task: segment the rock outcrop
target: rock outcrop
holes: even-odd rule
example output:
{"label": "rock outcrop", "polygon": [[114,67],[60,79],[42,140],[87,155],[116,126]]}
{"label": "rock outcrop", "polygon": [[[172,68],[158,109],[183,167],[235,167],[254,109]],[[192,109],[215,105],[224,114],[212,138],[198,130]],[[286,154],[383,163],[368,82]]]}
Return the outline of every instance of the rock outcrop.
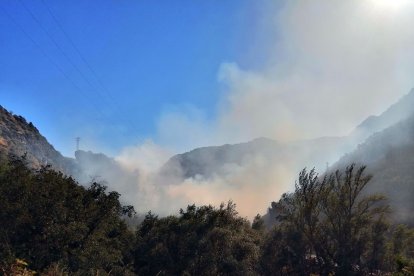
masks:
{"label": "rock outcrop", "polygon": [[27,122],[25,118],[21,116],[13,114],[1,106],[0,107],[0,158],[4,158],[15,157],[19,158],[25,156],[28,166],[34,169],[38,169],[44,165],[50,165],[55,169],[61,171],[66,174],[72,175],[76,169],[75,159],[73,159],[62,156],[46,139],[31,122]]}

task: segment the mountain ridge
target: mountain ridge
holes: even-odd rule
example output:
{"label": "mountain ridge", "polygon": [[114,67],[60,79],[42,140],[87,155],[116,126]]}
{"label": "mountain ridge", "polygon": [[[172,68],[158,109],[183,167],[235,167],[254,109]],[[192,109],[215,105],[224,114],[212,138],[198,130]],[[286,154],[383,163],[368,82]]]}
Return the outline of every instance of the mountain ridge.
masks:
{"label": "mountain ridge", "polygon": [[413,114],[414,98],[414,87],[410,92],[405,95],[396,102],[387,108],[385,111],[378,115],[372,115],[368,117],[359,124],[353,131],[349,136],[360,136],[363,140],[367,138],[372,134],[388,127],[396,123],[409,117]]}
{"label": "mountain ridge", "polygon": [[[412,90],[380,114],[369,116],[364,120],[347,136],[333,136],[319,137],[314,139],[300,140],[284,143],[278,142],[269,138],[258,138],[251,141],[237,144],[227,144],[220,146],[214,146],[197,148],[187,152],[175,155],[167,161],[162,170],[166,173],[172,173],[179,174],[186,178],[200,176],[209,177],[220,170],[226,163],[241,165],[246,156],[254,154],[263,155],[267,157],[276,153],[282,157],[287,155],[298,154],[298,152],[310,152],[301,156],[304,160],[302,167],[306,167],[310,163],[306,161],[315,161],[314,166],[321,167],[322,164],[335,162],[343,155],[350,152],[372,135],[396,123],[409,117],[413,114],[414,98],[414,88]],[[323,156],[316,160],[312,160],[307,157],[309,154],[314,155],[318,154]],[[211,161],[216,163],[207,170],[205,167],[210,165]],[[273,160],[269,157],[269,161],[275,161],[279,162],[280,158]],[[332,154],[332,150],[338,152],[338,154]]]}
{"label": "mountain ridge", "polygon": [[24,156],[29,167],[37,169],[44,165],[50,165],[55,169],[69,175],[73,173],[75,168],[74,159],[65,157],[52,146],[47,140],[31,122],[27,122],[25,118],[19,115],[16,115],[6,109],[0,105],[0,158],[17,157],[19,158]]}
{"label": "mountain ridge", "polygon": [[[315,166],[320,173],[331,164],[344,166],[356,162],[365,163],[373,174],[378,178],[391,176],[392,180],[387,180],[374,185],[378,191],[390,194],[393,201],[398,197],[394,190],[386,188],[392,183],[401,189],[407,190],[407,194],[401,197],[407,202],[406,196],[411,194],[414,177],[407,168],[407,164],[414,166],[414,161],[406,154],[411,151],[414,157],[414,131],[407,132],[412,126],[414,130],[414,117],[410,109],[414,104],[414,89],[408,94],[392,105],[378,116],[371,116],[364,120],[349,136],[339,137],[322,137],[306,140],[301,140],[285,143],[263,137],[242,143],[198,148],[171,157],[162,167],[159,172],[161,176],[167,176],[168,185],[176,185],[189,178],[208,180],[219,177],[225,179],[230,170],[234,168],[238,169],[249,166],[253,162],[259,160],[259,165],[266,164],[282,164],[292,172],[298,172],[305,167],[311,168]],[[75,151],[75,159],[62,156],[40,133],[34,125],[21,116],[15,115],[0,106],[0,157],[5,158],[12,156],[20,157],[26,154],[26,160],[32,168],[37,169],[44,165],[50,165],[55,169],[73,177],[81,183],[87,183],[96,179],[106,181],[114,185],[110,188],[116,188],[121,194],[130,195],[132,190],[138,193],[139,188],[136,182],[140,175],[139,171],[129,172],[116,159],[109,157],[104,154],[87,151]],[[411,218],[408,214],[414,208],[406,204],[397,207],[403,219]],[[405,174],[401,179],[402,184],[395,184],[395,177],[401,174]],[[391,164],[389,160],[402,165],[400,170]],[[408,142],[404,144],[401,138],[405,138]],[[288,182],[293,183],[294,179]],[[280,180],[275,179],[275,183]]]}
{"label": "mountain ridge", "polygon": [[358,165],[367,165],[367,172],[373,176],[371,183],[367,188],[367,192],[374,192],[386,195],[390,201],[394,217],[398,217],[398,221],[410,224],[414,224],[414,130],[414,115],[370,136],[365,142],[361,144],[353,151],[345,155],[336,162],[331,169],[338,169],[355,162]]}

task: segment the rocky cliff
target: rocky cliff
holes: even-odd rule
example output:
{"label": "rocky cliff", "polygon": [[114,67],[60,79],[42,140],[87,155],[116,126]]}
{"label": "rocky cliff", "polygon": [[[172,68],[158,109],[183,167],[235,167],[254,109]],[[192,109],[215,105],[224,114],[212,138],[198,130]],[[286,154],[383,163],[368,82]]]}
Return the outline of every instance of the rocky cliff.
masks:
{"label": "rocky cliff", "polygon": [[73,174],[76,169],[75,160],[63,156],[57,151],[53,147],[31,122],[27,122],[26,119],[21,116],[13,114],[1,106],[0,107],[0,158],[19,157],[25,156],[28,165],[36,170],[43,165],[51,165],[54,169],[59,170],[67,174]]}

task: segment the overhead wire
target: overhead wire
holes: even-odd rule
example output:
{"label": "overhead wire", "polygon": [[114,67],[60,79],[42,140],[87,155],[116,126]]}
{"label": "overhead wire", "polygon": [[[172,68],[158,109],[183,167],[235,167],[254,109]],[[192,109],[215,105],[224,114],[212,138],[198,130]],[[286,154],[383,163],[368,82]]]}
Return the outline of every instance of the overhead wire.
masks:
{"label": "overhead wire", "polygon": [[[63,34],[69,42],[70,44],[92,74],[97,82],[103,89],[108,97],[112,102],[115,106],[119,113],[122,113],[122,109],[121,107],[110,91],[98,75],[91,64],[90,64],[86,58],[82,53],[79,48],[73,40],[55,15],[53,11],[47,4],[45,0],[41,0],[42,3],[45,7],[47,11],[58,28]],[[123,119],[134,128],[136,128],[135,124],[130,121],[126,115]]]}
{"label": "overhead wire", "polygon": [[[106,93],[106,95],[109,99],[109,105],[106,98],[99,88],[96,87],[82,71],[71,58],[55,39],[51,33],[44,27],[42,23],[32,11],[27,6],[23,1],[19,0],[20,4],[26,11],[52,42],[54,45],[67,61],[90,87],[95,91],[103,103],[109,107],[111,104],[115,105],[113,110],[121,115],[121,120],[127,123],[132,129],[136,129],[135,124],[131,121],[130,121],[128,116],[122,116],[122,109],[115,99],[112,96],[110,92],[91,65],[84,56],[69,35],[64,29],[62,25],[54,14],[50,7],[42,0],[42,3],[57,26],[58,28],[63,34],[89,70],[90,70],[96,81]],[[91,98],[83,90],[80,86],[73,81],[58,63],[53,60],[46,52],[24,29],[3,7],[4,11],[14,23],[36,46],[42,53],[64,76],[76,89],[82,93],[84,97]],[[91,99],[99,114],[103,117],[105,116],[98,107],[96,103]]]}
{"label": "overhead wire", "polygon": [[[71,59],[68,55],[50,33],[43,25],[41,22],[33,13],[24,3],[22,0],[18,0],[19,2],[23,7],[30,15],[33,20],[37,23],[42,30],[49,38],[55,46],[59,51],[65,58],[69,63],[82,77],[82,79],[94,89],[96,88],[94,86],[85,75],[79,68]],[[103,97],[100,95],[99,95],[99,96]]]}
{"label": "overhead wire", "polygon": [[[64,35],[71,45],[75,50],[81,59],[86,65],[87,67],[92,73],[95,78],[99,83],[105,90],[108,90],[99,77],[96,72],[81,52],[69,35],[65,30],[60,22],[54,14],[54,13],[44,0],[40,0],[45,7],[51,17],[58,27],[59,29]],[[112,98],[112,96],[109,92],[108,96]]]}
{"label": "overhead wire", "polygon": [[[36,41],[23,27],[22,25],[18,23],[16,19],[3,7],[1,7],[2,10],[14,25],[16,25],[19,30],[28,38],[48,61],[63,75],[65,79],[75,87],[75,89],[79,91],[82,95],[84,97],[88,98],[87,94],[84,93],[84,92],[79,85],[74,82],[58,63],[53,60],[53,59]],[[101,116],[103,116],[103,114],[98,108],[94,111],[96,112]]]}

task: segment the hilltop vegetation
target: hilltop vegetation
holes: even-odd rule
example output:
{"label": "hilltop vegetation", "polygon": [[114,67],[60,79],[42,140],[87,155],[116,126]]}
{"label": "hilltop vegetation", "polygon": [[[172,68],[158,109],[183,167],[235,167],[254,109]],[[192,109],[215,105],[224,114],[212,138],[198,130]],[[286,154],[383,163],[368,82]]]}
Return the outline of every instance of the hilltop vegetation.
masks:
{"label": "hilltop vegetation", "polygon": [[[237,214],[235,203],[229,202],[218,207],[191,205],[168,217],[159,217],[151,212],[147,214],[141,223],[127,226],[128,217],[135,214],[133,206],[122,206],[119,194],[96,182],[79,186],[78,179],[85,183],[91,175],[105,175],[104,179],[113,187],[122,187],[126,183],[133,182],[135,175],[130,175],[113,159],[101,154],[77,151],[75,159],[65,158],[53,148],[32,124],[0,107],[0,273],[6,275],[31,275],[35,272],[44,275],[312,275],[414,275],[414,263],[413,197],[413,139],[414,119],[409,110],[414,96],[413,92],[380,116],[365,120],[348,139],[370,137],[333,166],[337,171],[319,178],[314,170],[300,172],[294,192],[283,195],[279,201],[271,203],[268,214],[262,218],[259,214],[252,223]],[[314,155],[323,160],[346,140],[337,138],[325,138],[295,143],[287,147],[268,139],[259,139],[243,144],[204,148],[173,157],[163,168],[162,173],[175,173],[174,168],[186,178],[201,174],[206,178],[220,173],[227,163],[240,165],[258,152],[264,152],[269,162],[281,162],[293,157],[302,161]],[[9,158],[14,155],[24,155],[23,159]],[[370,165],[365,171],[364,163]],[[76,176],[76,180],[65,174]]]}
{"label": "hilltop vegetation", "polygon": [[364,168],[348,167],[343,173],[339,171],[320,180],[314,171],[301,171],[294,193],[284,195],[275,205],[277,211],[277,224],[270,230],[265,229],[263,220],[258,215],[252,223],[238,215],[234,204],[230,202],[219,207],[191,205],[177,215],[160,218],[150,212],[136,229],[129,229],[122,218],[134,213],[132,206],[122,206],[119,201],[119,193],[107,191],[104,186],[93,182],[88,189],[78,185],[73,179],[46,167],[34,172],[25,166],[24,160],[2,161],[0,168],[0,235],[2,240],[0,244],[1,271],[5,275],[23,275],[32,271],[45,275],[137,275],[302,275],[335,273],[335,275],[365,275],[369,273],[394,272],[398,275],[413,275],[414,231],[406,226],[390,225],[388,206],[383,196],[361,194],[372,178],[364,174]]}

